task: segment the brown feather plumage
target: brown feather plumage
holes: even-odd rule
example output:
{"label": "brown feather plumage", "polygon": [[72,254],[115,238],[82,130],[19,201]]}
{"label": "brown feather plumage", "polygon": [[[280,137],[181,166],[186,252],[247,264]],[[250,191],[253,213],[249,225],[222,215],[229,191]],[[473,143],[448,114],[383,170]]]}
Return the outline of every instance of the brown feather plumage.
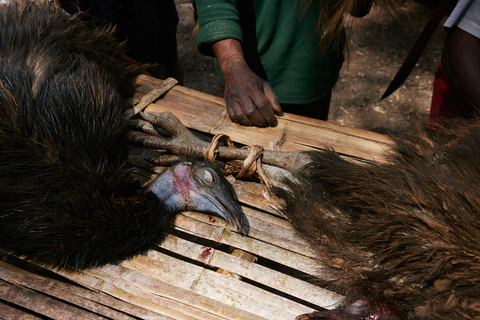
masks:
{"label": "brown feather plumage", "polygon": [[[480,120],[469,123],[463,123],[451,128],[440,128],[432,134],[422,131],[397,140],[387,163],[360,164],[347,161],[331,150],[310,155],[315,160],[301,171],[302,182],[297,184],[287,181],[291,191],[277,190],[277,195],[285,199],[287,204],[283,211],[295,228],[317,252],[322,271],[316,282],[336,291],[345,293],[350,300],[364,299],[370,303],[380,302],[401,312],[406,318],[435,319],[471,319],[480,317],[480,187]],[[317,314],[318,320],[326,314]]]}

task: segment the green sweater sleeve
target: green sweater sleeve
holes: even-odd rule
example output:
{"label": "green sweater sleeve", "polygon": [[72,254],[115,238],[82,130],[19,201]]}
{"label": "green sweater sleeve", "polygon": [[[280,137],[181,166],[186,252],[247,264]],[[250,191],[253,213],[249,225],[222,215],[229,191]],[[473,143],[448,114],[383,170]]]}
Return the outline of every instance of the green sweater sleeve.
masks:
{"label": "green sweater sleeve", "polygon": [[[197,44],[201,54],[213,56],[211,48],[212,44],[218,41],[226,39],[234,39],[241,42],[245,60],[252,71],[270,84],[279,98],[281,104],[306,104],[317,100],[329,92],[337,80],[343,60],[343,55],[325,54],[318,50],[318,38],[314,31],[318,16],[319,9],[317,1],[313,1],[310,9],[303,14],[301,8],[301,1],[295,0],[196,0],[200,28],[197,38]],[[222,85],[224,85],[221,72],[217,63],[216,71]]]}
{"label": "green sweater sleeve", "polygon": [[233,0],[196,0],[196,4],[199,24],[199,32],[197,36],[197,45],[200,52],[205,55],[214,56],[210,46],[217,41],[227,39],[234,39],[242,42],[242,30],[240,24],[239,13],[237,7],[237,1]]}

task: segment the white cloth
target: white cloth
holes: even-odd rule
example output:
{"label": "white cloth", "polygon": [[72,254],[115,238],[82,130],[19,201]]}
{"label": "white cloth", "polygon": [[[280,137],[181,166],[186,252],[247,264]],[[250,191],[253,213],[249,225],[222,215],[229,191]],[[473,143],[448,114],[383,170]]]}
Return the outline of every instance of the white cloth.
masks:
{"label": "white cloth", "polygon": [[480,0],[459,0],[456,6],[444,25],[445,28],[451,28],[456,26],[465,31],[478,38],[480,38]]}

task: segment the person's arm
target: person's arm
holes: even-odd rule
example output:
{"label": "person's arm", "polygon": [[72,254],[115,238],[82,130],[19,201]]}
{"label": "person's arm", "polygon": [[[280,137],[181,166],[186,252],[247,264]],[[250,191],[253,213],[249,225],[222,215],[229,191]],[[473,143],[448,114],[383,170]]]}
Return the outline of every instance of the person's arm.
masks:
{"label": "person's arm", "polygon": [[281,114],[282,110],[280,106],[279,101],[270,84],[254,73],[248,66],[243,56],[243,52],[241,44],[238,40],[230,39],[226,39],[217,42],[212,45],[213,52],[219,63],[225,85],[225,98],[227,109],[229,116],[232,121],[243,125],[264,127],[277,125],[277,120],[274,114]]}
{"label": "person's arm", "polygon": [[281,114],[281,109],[277,97],[269,84],[253,72],[248,66],[243,58],[243,52],[241,43],[243,39],[243,34],[240,24],[240,18],[236,1],[214,0],[196,0],[196,4],[199,22],[199,32],[197,38],[198,48],[202,54],[216,57],[219,63],[225,85],[225,98],[229,117],[234,122],[246,125],[267,126],[274,126],[278,123],[273,113]]}
{"label": "person's arm", "polygon": [[480,111],[480,39],[457,27],[455,27],[445,42],[442,54],[441,62],[448,79],[457,94],[458,97],[468,114]]}

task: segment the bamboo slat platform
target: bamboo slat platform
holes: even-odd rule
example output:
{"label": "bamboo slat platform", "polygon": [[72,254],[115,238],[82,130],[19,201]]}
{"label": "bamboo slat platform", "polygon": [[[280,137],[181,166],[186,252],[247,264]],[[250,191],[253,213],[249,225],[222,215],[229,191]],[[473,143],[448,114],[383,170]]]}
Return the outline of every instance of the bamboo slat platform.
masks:
{"label": "bamboo slat platform", "polygon": [[[238,319],[293,319],[298,315],[322,308],[331,309],[343,301],[341,296],[306,282],[311,274],[322,274],[321,267],[315,264],[314,251],[294,233],[287,221],[271,208],[263,197],[260,184],[237,180],[230,176],[248,221],[249,231],[247,236],[237,234],[223,219],[193,212],[185,212],[174,219],[163,240],[155,250],[120,264],[76,273],[45,269],[0,252],[0,319]],[[389,139],[377,134],[288,114],[279,119],[279,127],[263,129],[244,127],[231,123],[227,118],[222,99],[176,85],[159,100],[148,106],[145,112],[172,111],[187,127],[209,134],[224,133],[240,144],[259,144],[270,150],[286,131],[286,142],[282,145],[281,150],[315,150],[328,144],[347,157],[363,161],[384,161],[383,155],[390,143]],[[163,81],[142,75],[139,79],[138,98],[159,85]]]}

